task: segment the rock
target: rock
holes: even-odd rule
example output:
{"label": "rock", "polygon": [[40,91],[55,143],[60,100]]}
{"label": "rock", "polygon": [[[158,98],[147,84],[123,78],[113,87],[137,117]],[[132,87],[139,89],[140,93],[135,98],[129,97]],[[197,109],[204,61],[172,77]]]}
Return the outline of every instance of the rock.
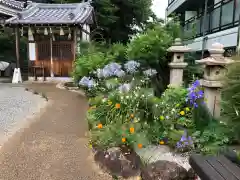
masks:
{"label": "rock", "polygon": [[157,162],[149,164],[149,165],[142,169],[141,175],[142,179],[143,180],[187,180],[188,178],[188,174],[186,169],[174,162],[166,161],[157,161]]}
{"label": "rock", "polygon": [[101,168],[110,174],[119,177],[127,178],[135,176],[141,173],[140,172],[141,161],[137,154],[127,148],[124,148],[114,147],[105,151],[97,150],[96,154],[95,152],[94,160],[99,164]]}
{"label": "rock", "polygon": [[182,166],[187,170],[191,168],[188,161],[189,157],[188,153],[176,153],[171,150],[168,146],[164,145],[159,145],[157,146],[148,146],[145,148],[140,149],[136,151],[136,152],[146,164],[148,164],[156,162],[161,160],[174,162]]}

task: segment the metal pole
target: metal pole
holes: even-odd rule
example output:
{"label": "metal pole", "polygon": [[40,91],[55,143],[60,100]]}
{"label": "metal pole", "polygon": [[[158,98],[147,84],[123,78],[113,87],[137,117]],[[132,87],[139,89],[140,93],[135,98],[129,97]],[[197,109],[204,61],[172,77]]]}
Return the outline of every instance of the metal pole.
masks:
{"label": "metal pole", "polygon": [[203,21],[203,33],[202,48],[202,59],[203,59],[205,47],[206,41],[205,43],[206,37],[206,18],[207,14],[208,0],[205,0],[204,14]]}

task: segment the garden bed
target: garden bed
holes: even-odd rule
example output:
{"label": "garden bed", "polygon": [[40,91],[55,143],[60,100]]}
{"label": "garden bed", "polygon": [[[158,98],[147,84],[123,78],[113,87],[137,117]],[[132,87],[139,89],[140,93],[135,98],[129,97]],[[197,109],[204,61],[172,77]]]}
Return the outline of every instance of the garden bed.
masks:
{"label": "garden bed", "polygon": [[[89,109],[87,113],[90,135],[90,144],[99,146],[106,151],[112,148],[117,149],[123,145],[128,147],[139,156],[144,166],[153,177],[165,179],[161,175],[168,176],[164,172],[173,169],[183,173],[185,178],[188,174],[187,171],[190,167],[188,163],[188,155],[184,157],[187,153],[216,154],[222,149],[234,143],[237,133],[234,129],[234,124],[229,123],[219,118],[214,118],[205,105],[207,99],[204,99],[204,90],[197,77],[202,75],[200,70],[191,63],[192,68],[187,69],[187,74],[186,87],[169,85],[169,70],[166,50],[171,46],[172,40],[172,36],[166,31],[165,27],[158,27],[142,34],[135,38],[125,47],[121,49],[121,53],[115,49],[107,49],[100,52],[97,47],[89,49],[88,53],[82,54],[75,63],[75,67],[73,75],[76,80],[80,79],[79,84],[80,88],[84,90],[86,95],[89,99]],[[157,153],[152,149],[166,149],[166,153]],[[129,58],[138,60],[128,60]],[[193,69],[197,73],[192,73]],[[145,178],[149,175],[144,174]],[[146,151],[148,155],[143,152]],[[149,157],[152,155],[156,157]]]}

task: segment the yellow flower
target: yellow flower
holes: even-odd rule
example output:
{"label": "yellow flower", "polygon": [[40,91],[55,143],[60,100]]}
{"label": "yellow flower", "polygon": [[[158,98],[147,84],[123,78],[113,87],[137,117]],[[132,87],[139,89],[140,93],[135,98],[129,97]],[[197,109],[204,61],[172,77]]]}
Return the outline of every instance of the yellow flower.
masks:
{"label": "yellow flower", "polygon": [[186,112],[182,111],[181,110],[180,115],[184,116],[186,114],[184,113]]}
{"label": "yellow flower", "polygon": [[165,144],[164,141],[161,140],[159,143],[160,145],[164,145]]}
{"label": "yellow flower", "polygon": [[118,103],[116,105],[115,103],[115,108],[118,109],[122,106]]}
{"label": "yellow flower", "polygon": [[111,101],[108,101],[108,104],[109,106],[113,104],[112,103]]}
{"label": "yellow flower", "polygon": [[126,142],[126,138],[122,138],[122,141],[123,143]]}
{"label": "yellow flower", "polygon": [[92,144],[89,144],[90,149],[92,149]]}
{"label": "yellow flower", "polygon": [[160,116],[160,120],[164,120],[164,116]]}
{"label": "yellow flower", "polygon": [[129,132],[133,134],[135,130],[134,129],[132,126],[129,130],[131,131]]}
{"label": "yellow flower", "polygon": [[138,144],[138,148],[142,148],[142,144]]}
{"label": "yellow flower", "polygon": [[187,112],[190,111],[190,108],[186,107],[185,109]]}

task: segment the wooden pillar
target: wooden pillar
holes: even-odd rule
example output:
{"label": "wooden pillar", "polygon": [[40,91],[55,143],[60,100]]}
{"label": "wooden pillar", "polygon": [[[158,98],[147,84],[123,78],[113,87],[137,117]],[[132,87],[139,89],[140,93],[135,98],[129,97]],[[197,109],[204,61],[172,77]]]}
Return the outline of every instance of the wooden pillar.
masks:
{"label": "wooden pillar", "polygon": [[73,54],[74,52],[73,57],[73,61],[75,61],[77,48],[76,49],[77,45],[77,27],[74,28],[73,37]]}
{"label": "wooden pillar", "polygon": [[19,26],[15,27],[15,38],[16,52],[16,67],[19,68],[20,68],[20,54],[19,50],[20,38],[19,31],[19,27],[17,27]]}
{"label": "wooden pillar", "polygon": [[53,53],[52,44],[53,38],[52,40],[52,35],[50,35],[50,66],[51,64],[50,69],[51,67],[50,72],[50,76],[53,77],[54,77],[53,68]]}

